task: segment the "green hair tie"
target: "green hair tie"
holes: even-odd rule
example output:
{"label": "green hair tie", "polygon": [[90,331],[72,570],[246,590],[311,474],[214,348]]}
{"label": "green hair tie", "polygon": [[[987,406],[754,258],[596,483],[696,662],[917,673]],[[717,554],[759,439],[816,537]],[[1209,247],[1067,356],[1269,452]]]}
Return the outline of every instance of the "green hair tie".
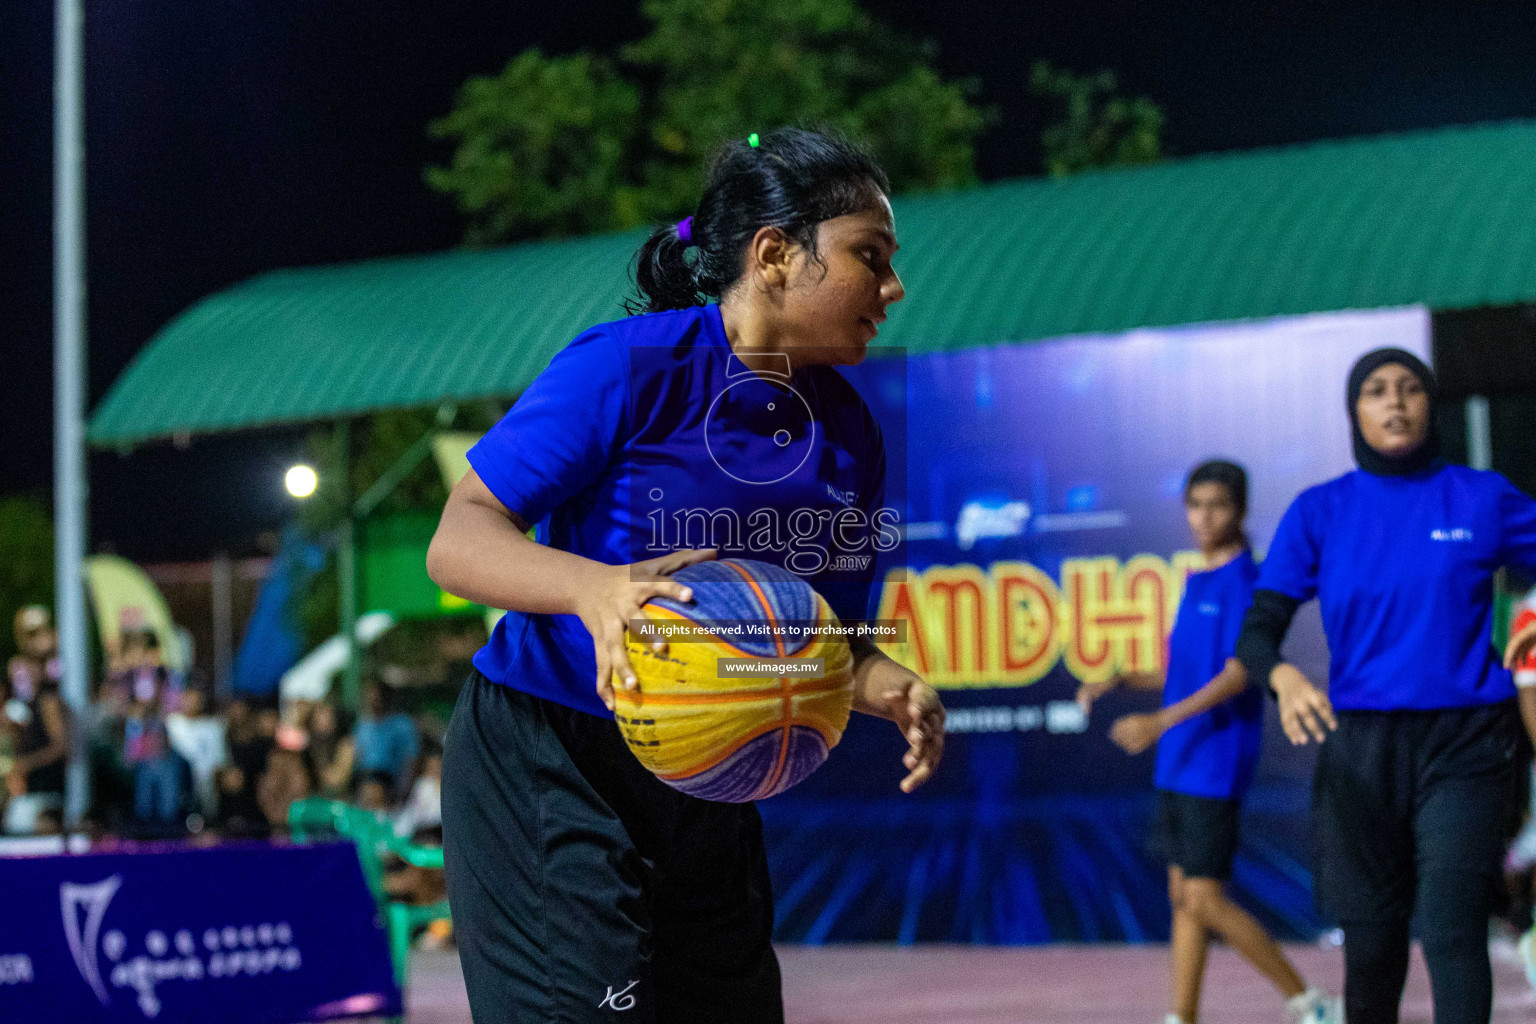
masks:
{"label": "green hair tie", "polygon": [[753,133],[749,134],[747,142],[751,148],[758,148],[760,140],[758,133]]}

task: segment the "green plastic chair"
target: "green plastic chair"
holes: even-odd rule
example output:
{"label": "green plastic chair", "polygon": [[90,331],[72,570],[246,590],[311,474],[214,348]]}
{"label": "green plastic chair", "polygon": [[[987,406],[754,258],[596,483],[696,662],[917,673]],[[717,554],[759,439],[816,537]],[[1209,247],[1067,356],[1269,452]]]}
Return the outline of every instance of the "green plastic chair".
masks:
{"label": "green plastic chair", "polygon": [[452,920],[447,900],[420,906],[392,901],[385,890],[383,860],[390,853],[415,867],[443,870],[443,849],[414,844],[397,836],[390,822],[380,820],[372,813],[341,801],[319,798],[308,798],[291,803],[288,815],[290,832],[295,841],[305,842],[317,831],[333,832],[354,841],[365,880],[385,921],[396,982],[404,992],[408,976],[410,941],[413,930],[440,919]]}

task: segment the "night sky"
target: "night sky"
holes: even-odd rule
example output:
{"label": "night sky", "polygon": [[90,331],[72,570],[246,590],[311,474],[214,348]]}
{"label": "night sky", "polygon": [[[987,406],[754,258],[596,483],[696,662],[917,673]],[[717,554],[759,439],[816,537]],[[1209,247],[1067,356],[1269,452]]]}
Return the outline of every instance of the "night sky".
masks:
{"label": "night sky", "polygon": [[[452,207],[422,184],[421,168],[447,155],[424,131],[468,75],[495,72],[514,54],[534,44],[551,53],[608,49],[643,32],[637,0],[495,3],[488,0],[384,4],[347,0],[203,0],[199,3],[86,0],[90,396],[93,407],[135,353],[167,320],[203,295],[268,269],[448,248],[460,237]],[[974,77],[1000,117],[980,146],[980,171],[988,179],[1037,173],[1044,109],[1027,92],[1030,65],[1042,57],[1076,70],[1116,69],[1125,91],[1154,98],[1167,113],[1166,148],[1174,155],[1536,115],[1536,6],[1527,2],[1351,4],[1280,0],[1265,3],[945,0],[866,1],[865,8],[906,31],[935,40],[945,74]],[[7,400],[0,404],[0,492],[47,495],[51,469],[51,3],[12,0],[0,40],[0,309],[0,374]],[[160,444],[126,458],[104,453],[91,458],[92,542],[140,559],[202,557],[221,545],[241,553],[288,512],[279,480],[301,437],[293,431],[196,440],[186,452]]]}

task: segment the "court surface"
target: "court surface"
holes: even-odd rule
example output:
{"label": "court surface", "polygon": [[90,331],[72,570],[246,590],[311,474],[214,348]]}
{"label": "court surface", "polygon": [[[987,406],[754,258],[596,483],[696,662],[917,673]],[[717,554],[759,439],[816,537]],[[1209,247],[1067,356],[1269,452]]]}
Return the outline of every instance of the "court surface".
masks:
{"label": "court surface", "polygon": [[[1166,947],[1156,945],[1000,947],[946,946],[868,946],[781,947],[788,1024],[1150,1024],[1161,1022],[1165,1006]],[[1283,1024],[1286,1018],[1277,995],[1231,951],[1217,947],[1210,956],[1202,1024]],[[410,1024],[467,1024],[469,1019],[457,959],[451,954],[414,955]],[[1497,939],[1492,947],[1496,987],[1495,1024],[1536,1021],[1536,995],[1525,981],[1511,942]],[[1306,978],[1337,990],[1343,976],[1339,950],[1294,944],[1286,950]],[[1431,1024],[1429,984],[1421,956],[1415,948],[1401,1024]]]}

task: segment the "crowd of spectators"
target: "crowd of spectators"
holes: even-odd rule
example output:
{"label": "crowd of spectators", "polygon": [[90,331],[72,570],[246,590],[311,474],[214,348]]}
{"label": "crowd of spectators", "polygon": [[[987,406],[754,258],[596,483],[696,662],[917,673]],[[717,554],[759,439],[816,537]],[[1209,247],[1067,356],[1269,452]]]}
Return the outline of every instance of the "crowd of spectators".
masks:
{"label": "crowd of spectators", "polygon": [[58,830],[62,821],[62,798],[69,745],[68,719],[59,692],[61,672],[57,651],[57,639],[48,610],[40,606],[26,606],[17,611],[14,624],[17,652],[7,665],[4,695],[4,715],[0,719],[0,773],[5,779],[3,831],[8,834],[32,834]]}
{"label": "crowd of spectators", "polygon": [[74,732],[89,755],[91,803],[84,826],[95,838],[219,840],[283,836],[292,801],[317,796],[347,801],[391,823],[399,837],[440,843],[441,721],[395,709],[392,690],[379,679],[369,679],[356,721],[334,703],[264,701],[239,696],[217,705],[201,679],[188,679],[166,666],[155,632],[144,628],[124,630],[87,714],[71,716],[61,700],[57,638],[47,609],[33,605],[18,612],[15,624],[18,654],[10,661],[4,682],[4,715],[0,719],[0,774],[7,782],[0,804],[7,836],[48,835],[61,830],[65,771]]}

